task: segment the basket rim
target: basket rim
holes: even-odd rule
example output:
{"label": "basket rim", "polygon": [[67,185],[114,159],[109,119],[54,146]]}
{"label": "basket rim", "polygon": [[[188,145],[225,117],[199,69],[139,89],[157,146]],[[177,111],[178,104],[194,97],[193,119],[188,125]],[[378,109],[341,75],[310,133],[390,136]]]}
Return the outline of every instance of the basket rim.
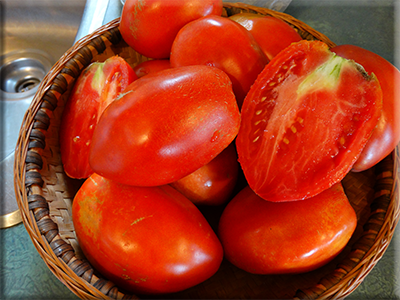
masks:
{"label": "basket rim", "polygon": [[[29,204],[28,193],[41,195],[41,187],[37,180],[31,186],[27,181],[27,174],[31,172],[26,167],[26,162],[28,157],[30,138],[34,129],[34,123],[38,114],[42,110],[43,98],[68,62],[79,54],[83,48],[90,48],[90,52],[97,50],[92,41],[100,39],[107,42],[103,35],[111,30],[118,29],[120,18],[117,18],[76,42],[57,62],[41,82],[29,108],[25,113],[17,142],[14,166],[14,185],[17,203],[21,212],[23,223],[36,249],[53,274],[76,295],[83,299],[92,299],[96,298],[109,299],[107,295],[102,291],[115,289],[102,282],[96,286],[77,275],[75,271],[57,255],[39,227],[32,209]],[[397,146],[392,155],[394,169],[392,173],[384,175],[382,179],[392,178],[393,182],[389,190],[380,191],[376,192],[388,195],[390,201],[384,221],[377,234],[373,244],[369,249],[359,260],[355,267],[342,276],[341,281],[323,290],[320,285],[315,286],[306,291],[301,291],[293,297],[300,300],[304,295],[318,299],[336,299],[346,297],[357,288],[383,255],[389,245],[400,216],[399,193],[400,146]],[[287,14],[242,3],[234,3],[224,2],[224,8],[246,10],[250,12],[273,16],[279,18],[285,18],[300,30],[307,31],[313,37],[325,42],[331,47],[336,46],[329,38],[302,22]]]}

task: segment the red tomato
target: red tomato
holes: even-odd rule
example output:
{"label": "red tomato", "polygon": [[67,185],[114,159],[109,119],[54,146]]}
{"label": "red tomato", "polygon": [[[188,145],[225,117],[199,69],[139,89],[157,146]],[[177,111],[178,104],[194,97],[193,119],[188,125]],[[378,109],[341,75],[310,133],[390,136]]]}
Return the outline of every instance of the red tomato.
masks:
{"label": "red tomato", "polygon": [[361,155],[352,168],[353,171],[363,171],[373,166],[391,153],[400,141],[400,99],[399,95],[400,79],[400,71],[389,62],[382,57],[370,51],[354,45],[339,45],[330,50],[347,59],[351,59],[362,65],[368,73],[374,73],[377,77],[381,86],[383,95],[383,103],[382,114],[379,121]]}
{"label": "red tomato", "polygon": [[127,87],[123,96],[109,105],[100,119],[93,136],[89,161],[93,170],[104,177],[128,184],[143,186],[152,186],[168,184],[188,175],[209,162],[231,143],[237,134],[240,121],[240,115],[228,76],[217,68],[206,66],[187,66],[189,67],[173,68],[146,75]]}
{"label": "red tomato", "polygon": [[209,15],[221,15],[223,6],[222,0],[145,0],[126,0],[122,11],[119,29],[123,38],[127,43],[130,46],[138,52],[150,58],[168,58],[170,54],[171,46],[176,35],[181,28],[186,24],[201,17]]}
{"label": "red tomato", "polygon": [[143,187],[125,186],[93,174],[82,186],[76,195],[73,202],[72,213],[75,230],[81,249],[92,266],[99,271],[106,277],[124,289],[137,293],[152,294],[176,292],[193,286],[211,277],[219,268],[223,255],[222,247],[216,235],[196,206],[181,194],[168,185],[159,187]]}
{"label": "red tomato", "polygon": [[251,13],[240,13],[230,17],[233,21],[237,22],[250,31],[250,32],[260,46],[264,53],[270,60],[274,57],[281,51],[292,43],[297,42],[302,40],[302,38],[296,30],[287,23],[277,18],[270,16],[263,16]]}
{"label": "red tomato", "polygon": [[144,76],[150,73],[152,73],[166,69],[170,68],[170,61],[167,59],[158,59],[154,60],[151,60],[145,61],[137,65],[133,68],[136,74],[139,78]]}
{"label": "red tomato", "polygon": [[356,214],[349,202],[340,183],[314,197],[302,201],[282,202],[274,202],[266,201],[258,196],[248,187],[244,188],[227,206],[223,212],[220,221],[218,231],[220,239],[224,249],[225,256],[231,263],[248,272],[258,274],[275,274],[307,272],[318,268],[327,263],[340,253],[351,237],[357,225],[357,219]]}
{"label": "red tomato", "polygon": [[241,127],[236,140],[239,159],[245,176],[249,184],[258,195],[267,200],[274,201],[287,201],[303,199],[314,196],[343,179],[357,159],[376,125],[381,112],[382,102],[382,92],[375,76],[370,76],[358,68],[353,62],[334,55],[322,41],[303,41],[293,44],[278,54],[268,65],[260,75],[243,103]]}
{"label": "red tomato", "polygon": [[171,184],[171,186],[178,190],[190,200],[197,205],[220,205],[226,203],[232,195],[238,178],[239,166],[237,159],[237,155],[235,145],[231,144],[210,162],[187,176]]}
{"label": "red tomato", "polygon": [[192,22],[184,26],[178,33],[172,47],[170,61],[172,67],[192,65],[208,65],[217,67],[227,73],[231,80],[233,85],[233,90],[236,96],[240,108],[243,100],[251,86],[254,82],[258,75],[269,61],[262,51],[253,37],[247,30],[237,23],[227,18],[216,16],[208,16]]}
{"label": "red tomato", "polygon": [[108,58],[104,63],[97,62],[93,63],[86,68],[77,79],[63,112],[60,131],[60,148],[61,156],[65,172],[69,177],[82,179],[89,177],[93,172],[88,162],[89,152],[93,132],[100,116],[104,109],[115,99],[118,94],[137,78],[133,70],[127,62],[122,58],[116,56]]}

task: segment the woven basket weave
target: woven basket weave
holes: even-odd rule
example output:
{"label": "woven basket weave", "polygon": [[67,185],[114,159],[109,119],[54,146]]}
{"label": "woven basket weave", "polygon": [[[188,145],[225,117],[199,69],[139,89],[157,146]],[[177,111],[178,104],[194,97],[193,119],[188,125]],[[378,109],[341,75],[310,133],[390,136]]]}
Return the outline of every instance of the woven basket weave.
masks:
{"label": "woven basket weave", "polygon": [[[116,19],[80,40],[60,58],[43,80],[24,118],[17,144],[14,169],[16,197],[23,219],[24,224],[38,252],[55,276],[81,299],[136,299],[137,295],[129,295],[96,272],[84,258],[76,238],[71,213],[71,206],[75,193],[83,182],[68,178],[64,173],[60,157],[58,134],[62,111],[75,80],[84,68],[94,61],[102,61],[111,56],[117,54],[125,59],[133,66],[148,59],[129,48],[122,39],[118,28],[120,19]],[[357,214],[358,226],[352,238],[341,254],[330,263],[315,271],[298,275],[255,275],[244,272],[224,260],[218,272],[210,279],[199,285],[179,293],[161,296],[158,298],[187,299],[191,298],[208,299],[224,298],[299,299],[340,299],[354,291],[383,255],[391,240],[399,217],[399,167],[400,155],[398,147],[393,153],[375,167],[364,172],[348,174],[343,181],[343,186]],[[224,3],[224,16],[228,16],[241,12],[248,12],[274,16],[285,21],[297,29],[302,37],[310,40],[317,39],[326,43],[331,47],[336,45],[325,36],[287,14],[238,3]]]}

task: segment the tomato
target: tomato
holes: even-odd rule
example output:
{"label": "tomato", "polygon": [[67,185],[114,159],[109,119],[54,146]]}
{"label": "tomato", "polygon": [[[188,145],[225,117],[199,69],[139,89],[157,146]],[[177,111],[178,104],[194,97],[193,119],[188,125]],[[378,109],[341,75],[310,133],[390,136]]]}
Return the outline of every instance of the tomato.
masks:
{"label": "tomato", "polygon": [[351,59],[362,65],[368,73],[374,73],[377,77],[381,86],[383,95],[383,103],[382,114],[379,121],[361,155],[353,166],[352,171],[363,171],[372,167],[392,152],[396,146],[400,141],[400,99],[399,95],[400,77],[400,71],[384,58],[370,51],[354,45],[339,45],[330,50],[347,59]]}
{"label": "tomato", "polygon": [[256,274],[278,274],[307,272],[318,268],[326,264],[341,252],[351,237],[357,225],[357,216],[346,196],[340,182],[314,197],[302,201],[280,202],[274,202],[266,201],[258,196],[248,187],[244,188],[227,206],[222,214],[218,229],[219,237],[224,249],[225,256],[231,263],[248,272]]}
{"label": "tomato", "polygon": [[292,201],[314,196],[343,179],[357,159],[376,125],[380,115],[382,106],[382,92],[378,81],[374,75],[368,75],[353,62],[342,58],[330,52],[326,44],[319,41],[302,41],[293,44],[278,54],[266,67],[250,90],[243,104],[241,126],[236,141],[239,160],[249,185],[262,198],[272,201]]}
{"label": "tomato", "polygon": [[152,186],[168,184],[188,175],[209,162],[231,143],[237,134],[240,123],[240,115],[228,76],[222,71],[214,67],[204,66],[187,66],[189,67],[173,68],[146,75],[132,83],[120,98],[109,105],[102,115],[93,135],[89,161],[92,168],[95,172],[105,177],[122,183],[141,186]]}
{"label": "tomato", "polygon": [[190,200],[197,205],[220,205],[226,203],[232,195],[238,178],[239,167],[235,145],[231,144],[210,162],[187,176],[175,182],[171,183],[171,186],[178,190]]}
{"label": "tomato", "polygon": [[189,23],[182,28],[178,33],[172,46],[170,60],[172,67],[192,65],[208,65],[217,67],[227,73],[231,80],[233,85],[233,89],[240,108],[245,96],[258,75],[269,61],[262,51],[252,35],[242,26],[230,19],[218,16],[207,16]]}
{"label": "tomato", "polygon": [[60,151],[63,164],[64,170],[69,177],[82,179],[89,177],[93,172],[88,161],[90,145],[94,129],[103,110],[114,100],[116,96],[132,82],[138,78],[130,66],[123,58],[114,56],[109,58],[104,62],[97,62],[93,63],[86,68],[77,79],[72,91],[65,106],[62,117],[60,131]]}
{"label": "tomato", "polygon": [[150,60],[140,63],[133,68],[136,74],[139,78],[150,73],[156,72],[162,70],[170,68],[170,61],[167,59],[158,59],[154,60]]}
{"label": "tomato", "polygon": [[270,60],[274,57],[281,51],[292,43],[301,41],[303,39],[296,30],[287,23],[277,18],[270,16],[264,16],[251,13],[240,13],[230,17],[230,19],[240,24],[248,30],[249,30],[265,54]]}
{"label": "tomato", "polygon": [[114,283],[127,290],[137,293],[152,294],[176,292],[193,286],[211,277],[218,269],[221,263],[223,255],[222,247],[216,235],[196,206],[181,194],[168,185],[157,187],[138,187],[122,185],[93,173],[84,183],[76,195],[73,202],[72,213],[75,230],[82,251],[93,267]]}
{"label": "tomato", "polygon": [[120,24],[119,28],[122,36],[129,46],[130,46],[139,53],[150,58],[168,58],[170,54],[171,46],[176,35],[181,28],[186,24],[201,17],[209,15],[221,15],[223,6],[222,0],[145,0],[126,0],[121,15]]}

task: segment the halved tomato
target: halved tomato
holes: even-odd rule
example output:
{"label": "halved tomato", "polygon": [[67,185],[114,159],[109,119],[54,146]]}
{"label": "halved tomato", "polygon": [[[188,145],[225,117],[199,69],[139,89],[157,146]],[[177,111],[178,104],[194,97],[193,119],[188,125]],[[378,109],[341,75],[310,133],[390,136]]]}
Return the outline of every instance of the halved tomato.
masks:
{"label": "halved tomato", "polygon": [[266,200],[275,201],[286,201],[303,199],[316,195],[341,180],[348,173],[363,149],[378,121],[382,107],[382,92],[378,81],[374,75],[368,75],[361,67],[353,62],[340,57],[331,52],[325,43],[318,41],[302,41],[293,44],[278,54],[266,67],[248,93],[242,108],[242,121],[236,142],[239,159],[244,173],[249,184],[256,193]]}
{"label": "halved tomato", "polygon": [[60,130],[60,151],[64,169],[67,175],[71,177],[80,179],[89,177],[93,172],[89,164],[89,151],[94,130],[101,114],[108,105],[131,83],[138,78],[132,68],[123,58],[116,56],[112,56],[104,62],[94,62],[85,69],[77,79],[69,97],[63,112]]}

